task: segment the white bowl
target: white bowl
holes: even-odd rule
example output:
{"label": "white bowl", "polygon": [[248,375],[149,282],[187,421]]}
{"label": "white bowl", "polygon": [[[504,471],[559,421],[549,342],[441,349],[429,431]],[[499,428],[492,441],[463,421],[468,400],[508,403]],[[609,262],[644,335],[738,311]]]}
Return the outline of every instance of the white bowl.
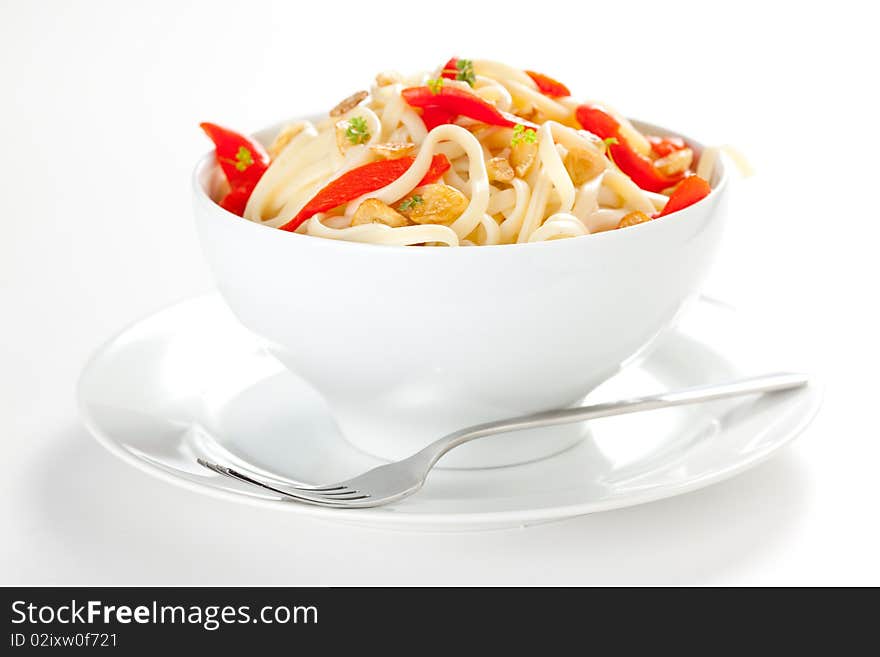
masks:
{"label": "white bowl", "polygon": [[[329,402],[347,440],[364,451],[385,459],[402,459],[444,434],[475,423],[575,404],[600,383],[641,354],[674,322],[687,301],[697,294],[718,247],[722,231],[726,178],[720,158],[709,197],[673,215],[629,228],[574,238],[518,245],[445,248],[379,246],[311,237],[259,225],[223,210],[208,196],[217,170],[211,153],[202,158],[194,172],[194,207],[197,228],[205,256],[224,299],[242,323],[267,341],[270,350],[290,369],[311,383]],[[440,462],[444,467],[489,467],[528,461],[559,452],[583,438],[586,428],[575,425],[485,439],[457,448]],[[656,134],[675,134],[668,130],[640,122],[639,127]],[[276,133],[271,128],[256,135],[265,142]]]}

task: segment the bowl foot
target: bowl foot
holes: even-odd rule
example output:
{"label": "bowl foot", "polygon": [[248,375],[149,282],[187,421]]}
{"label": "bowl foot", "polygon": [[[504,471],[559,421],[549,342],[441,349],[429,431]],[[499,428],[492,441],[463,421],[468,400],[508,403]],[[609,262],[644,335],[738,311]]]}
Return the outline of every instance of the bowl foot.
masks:
{"label": "bowl foot", "polygon": [[[442,457],[435,467],[446,469],[469,469],[503,467],[527,463],[550,457],[569,449],[578,444],[591,434],[586,423],[572,424],[517,431],[482,438],[458,447]],[[340,422],[340,428],[345,440],[358,450],[385,461],[396,461],[407,457],[448,432],[429,432],[386,425],[378,426],[362,422]]]}

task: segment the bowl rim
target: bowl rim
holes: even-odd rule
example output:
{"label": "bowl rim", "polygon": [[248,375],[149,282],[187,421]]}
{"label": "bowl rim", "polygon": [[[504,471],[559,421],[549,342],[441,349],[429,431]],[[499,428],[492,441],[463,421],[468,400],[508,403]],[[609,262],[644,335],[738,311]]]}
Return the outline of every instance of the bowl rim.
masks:
{"label": "bowl rim", "polygon": [[[216,154],[211,149],[198,159],[191,175],[191,181],[195,200],[214,211],[209,214],[222,220],[235,219],[240,225],[249,224],[244,230],[272,231],[283,235],[280,239],[309,240],[303,244],[317,242],[327,248],[334,244],[342,248],[370,249],[384,254],[390,251],[401,253],[431,253],[496,252],[501,249],[505,252],[511,247],[534,250],[539,248],[550,249],[583,248],[576,245],[594,243],[598,240],[634,239],[633,235],[646,234],[652,230],[661,230],[671,222],[654,220],[625,228],[591,233],[573,238],[510,244],[482,245],[477,248],[444,248],[416,249],[403,245],[392,245],[324,238],[282,230],[246,219],[223,208],[211,198],[201,180],[206,169],[211,166],[218,167],[212,160]],[[695,210],[720,196],[726,190],[729,178],[729,168],[726,154],[721,150],[716,161],[717,183],[712,188],[708,196],[694,204],[675,213],[677,222],[692,220],[697,216]],[[630,120],[638,128],[662,134],[680,137],[689,144],[697,146],[701,151],[706,148],[705,143],[674,130],[635,118]],[[290,121],[303,120],[313,120],[323,115],[319,113],[311,113],[276,122],[247,134],[262,142],[258,135],[278,129]]]}

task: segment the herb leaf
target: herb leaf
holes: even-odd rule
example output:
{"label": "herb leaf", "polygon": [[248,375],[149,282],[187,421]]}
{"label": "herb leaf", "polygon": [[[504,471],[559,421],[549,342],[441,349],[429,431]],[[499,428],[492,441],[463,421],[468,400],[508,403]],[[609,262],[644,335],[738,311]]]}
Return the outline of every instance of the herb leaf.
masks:
{"label": "herb leaf", "polygon": [[614,160],[611,151],[611,146],[619,144],[619,140],[614,137],[611,137],[603,139],[604,154],[613,164]]}
{"label": "herb leaf", "polygon": [[440,92],[443,85],[443,77],[435,79],[430,79],[427,81],[427,85],[433,95],[438,95]]}
{"label": "herb leaf", "polygon": [[399,204],[398,209],[401,211],[408,211],[412,210],[415,206],[423,203],[424,202],[423,198],[419,195],[415,195],[407,199],[406,199]]}
{"label": "herb leaf", "polygon": [[537,142],[537,135],[534,129],[528,128],[521,124],[517,124],[514,128],[513,132],[513,136],[511,140],[511,146],[516,146],[523,143],[533,144]]}
{"label": "herb leaf", "polygon": [[243,172],[250,166],[253,164],[253,157],[251,151],[244,146],[240,146],[236,154],[235,159],[236,160],[235,167],[238,171]]}
{"label": "herb leaf", "polygon": [[618,139],[614,137],[611,137],[603,139],[604,150],[604,154],[611,162],[613,164],[617,166],[611,151],[611,146],[616,145],[620,143]]}
{"label": "herb leaf", "polygon": [[472,88],[475,84],[475,74],[472,60],[464,59],[458,59],[456,62],[456,80],[467,82]]}
{"label": "herb leaf", "polygon": [[349,142],[353,144],[365,144],[371,137],[366,120],[362,117],[353,117],[349,120],[349,124],[345,131],[345,135]]}

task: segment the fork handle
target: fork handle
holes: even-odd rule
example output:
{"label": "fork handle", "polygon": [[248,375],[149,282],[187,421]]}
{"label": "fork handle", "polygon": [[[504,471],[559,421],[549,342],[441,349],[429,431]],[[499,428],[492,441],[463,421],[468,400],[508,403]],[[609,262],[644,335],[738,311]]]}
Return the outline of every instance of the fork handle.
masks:
{"label": "fork handle", "polygon": [[431,465],[449,451],[458,446],[476,439],[501,433],[558,425],[600,418],[753,394],[786,390],[805,386],[809,380],[807,375],[798,373],[775,373],[730,382],[692,387],[675,391],[579,407],[547,411],[472,426],[450,434],[430,444],[414,456],[428,459]]}

